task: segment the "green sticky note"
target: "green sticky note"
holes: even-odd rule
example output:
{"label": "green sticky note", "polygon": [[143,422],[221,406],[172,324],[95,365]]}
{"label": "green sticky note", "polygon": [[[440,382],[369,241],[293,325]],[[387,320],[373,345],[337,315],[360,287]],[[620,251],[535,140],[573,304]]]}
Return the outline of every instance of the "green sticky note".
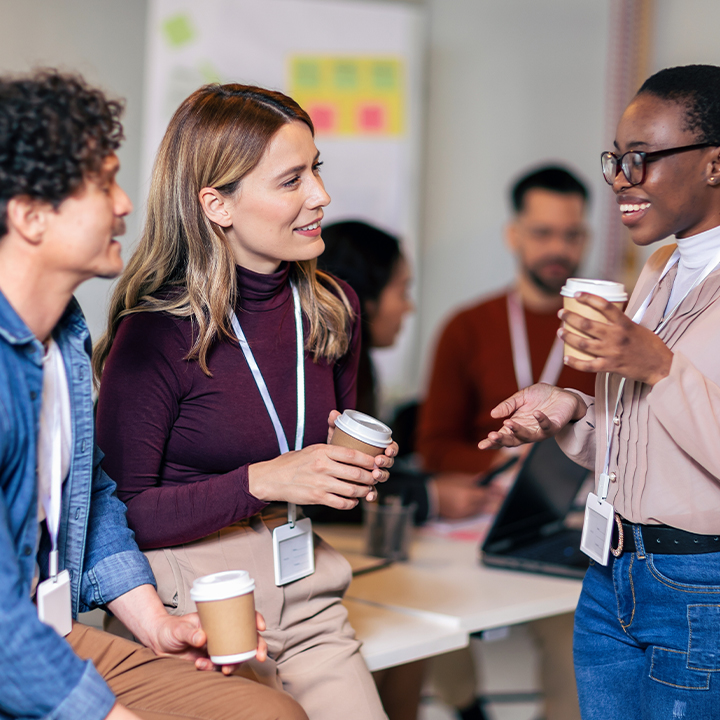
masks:
{"label": "green sticky note", "polygon": [[186,14],[178,14],[171,17],[164,21],[162,27],[165,38],[167,42],[171,47],[178,48],[191,42],[195,37],[195,32],[190,17]]}
{"label": "green sticky note", "polygon": [[334,67],[335,87],[345,89],[355,89],[358,85],[358,67],[356,62],[352,61],[337,61]]}
{"label": "green sticky note", "polygon": [[314,61],[297,61],[295,64],[295,83],[298,88],[312,88],[317,87],[320,83],[320,68],[318,62]]}
{"label": "green sticky note", "polygon": [[375,88],[388,90],[396,88],[397,82],[397,76],[395,64],[391,62],[377,62],[373,64],[372,72],[373,84]]}

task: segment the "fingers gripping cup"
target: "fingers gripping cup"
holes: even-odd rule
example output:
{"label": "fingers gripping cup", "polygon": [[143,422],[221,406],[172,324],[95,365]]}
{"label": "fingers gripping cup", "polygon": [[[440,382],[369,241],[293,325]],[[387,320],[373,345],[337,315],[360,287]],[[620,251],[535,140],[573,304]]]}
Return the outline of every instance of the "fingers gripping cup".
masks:
{"label": "fingers gripping cup", "polygon": [[246,571],[226,571],[197,578],[194,582],[190,593],[199,613],[201,625],[207,636],[208,653],[212,662],[218,665],[239,663],[255,657],[258,643],[254,598],[255,583]]}
{"label": "fingers gripping cup", "polygon": [[[582,292],[591,294],[601,297],[615,305],[622,310],[628,296],[622,283],[601,280],[589,279],[569,278],[561,290],[561,294],[564,299],[564,309],[571,311],[591,320],[607,324],[605,317],[598,311],[575,300],[575,294]],[[564,348],[564,355],[583,360],[592,360],[595,356],[584,352],[565,343]],[[583,337],[590,337],[584,333],[574,328],[569,330]]]}
{"label": "fingers gripping cup", "polygon": [[388,426],[370,416],[355,410],[347,410],[335,420],[335,429],[332,439],[331,444],[355,449],[374,457],[382,453],[392,442],[392,431]]}

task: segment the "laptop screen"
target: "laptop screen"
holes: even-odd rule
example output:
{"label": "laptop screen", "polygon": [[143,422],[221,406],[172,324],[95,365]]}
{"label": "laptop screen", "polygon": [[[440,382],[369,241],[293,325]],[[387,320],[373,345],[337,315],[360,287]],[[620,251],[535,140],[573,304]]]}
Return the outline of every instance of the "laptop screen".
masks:
{"label": "laptop screen", "polygon": [[550,438],[534,445],[522,466],[515,482],[498,514],[485,543],[486,547],[494,542],[540,534],[544,526],[560,523],[565,519],[588,471],[570,460],[561,450],[554,439]]}

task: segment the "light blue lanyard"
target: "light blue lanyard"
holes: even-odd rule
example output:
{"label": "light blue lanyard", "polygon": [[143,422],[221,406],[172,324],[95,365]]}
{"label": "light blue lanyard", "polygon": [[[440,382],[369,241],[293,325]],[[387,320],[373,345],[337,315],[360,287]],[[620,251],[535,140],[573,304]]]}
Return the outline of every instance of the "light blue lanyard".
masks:
{"label": "light blue lanyard", "polygon": [[[232,326],[251,371],[273,425],[281,454],[286,454],[289,450],[287,438],[270,395],[265,381],[239,322],[237,315],[233,313],[231,319]],[[305,421],[305,388],[304,365],[304,344],[301,308],[299,294],[296,285],[292,282],[291,287],[293,295],[296,332],[297,360],[296,380],[297,384],[297,420],[295,442],[295,451],[302,449]],[[296,505],[288,502],[288,522],[294,527],[296,516]]]}

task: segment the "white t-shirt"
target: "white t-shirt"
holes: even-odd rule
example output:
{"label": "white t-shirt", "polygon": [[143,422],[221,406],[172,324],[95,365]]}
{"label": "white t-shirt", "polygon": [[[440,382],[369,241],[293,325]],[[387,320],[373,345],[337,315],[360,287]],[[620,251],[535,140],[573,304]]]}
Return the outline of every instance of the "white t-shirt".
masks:
{"label": "white t-shirt", "polygon": [[63,360],[59,347],[51,337],[43,361],[43,378],[42,401],[39,423],[37,469],[39,503],[38,508],[39,523],[45,519],[45,503],[50,496],[54,443],[60,443],[60,470],[63,483],[69,471],[72,443],[72,434],[69,389]]}
{"label": "white t-shirt", "polygon": [[[56,443],[59,443],[60,455],[60,476],[64,482],[69,473],[72,445],[72,433],[69,390],[62,354],[52,337],[46,347],[46,352],[43,359],[43,384],[37,448],[38,517],[39,533],[46,518],[46,507],[49,507],[53,467],[53,458]],[[32,594],[34,595],[39,575],[39,569],[36,563],[35,574],[32,585]]]}

